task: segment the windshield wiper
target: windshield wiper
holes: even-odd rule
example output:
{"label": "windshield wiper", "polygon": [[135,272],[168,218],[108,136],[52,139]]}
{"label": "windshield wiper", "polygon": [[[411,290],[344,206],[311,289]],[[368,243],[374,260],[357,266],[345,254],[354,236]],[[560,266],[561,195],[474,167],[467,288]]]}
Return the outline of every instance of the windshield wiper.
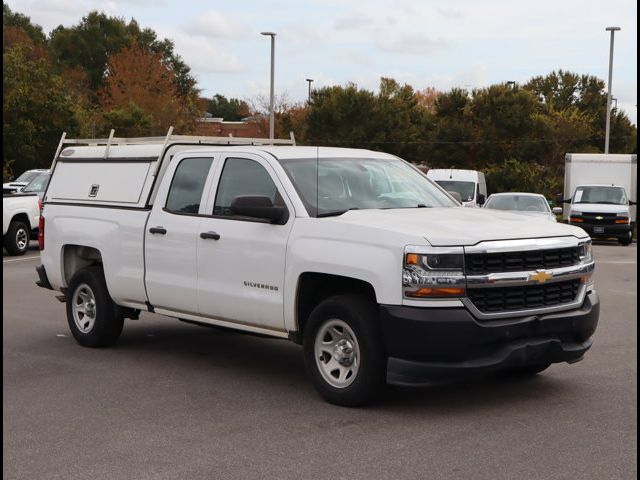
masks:
{"label": "windshield wiper", "polygon": [[359,210],[359,208],[357,207],[347,209],[320,213],[317,214],[317,218],[339,216],[349,211],[354,210]]}

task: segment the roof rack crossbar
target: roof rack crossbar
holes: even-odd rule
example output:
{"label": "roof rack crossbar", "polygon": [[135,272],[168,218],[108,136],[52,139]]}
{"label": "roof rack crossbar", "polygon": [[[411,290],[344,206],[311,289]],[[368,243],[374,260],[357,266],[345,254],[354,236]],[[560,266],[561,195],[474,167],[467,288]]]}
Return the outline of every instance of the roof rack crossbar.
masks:
{"label": "roof rack crossbar", "polygon": [[292,131],[289,139],[276,139],[244,137],[234,137],[230,135],[226,137],[210,136],[186,135],[173,135],[173,127],[170,127],[170,132],[165,136],[143,137],[115,137],[112,129],[108,138],[75,138],[77,139],[62,137],[60,145],[82,145],[105,146],[106,150],[105,155],[108,156],[108,151],[111,146],[128,145],[137,145],[160,144],[166,145],[172,141],[178,141],[187,143],[202,144],[233,145],[285,145],[296,146],[295,138]]}

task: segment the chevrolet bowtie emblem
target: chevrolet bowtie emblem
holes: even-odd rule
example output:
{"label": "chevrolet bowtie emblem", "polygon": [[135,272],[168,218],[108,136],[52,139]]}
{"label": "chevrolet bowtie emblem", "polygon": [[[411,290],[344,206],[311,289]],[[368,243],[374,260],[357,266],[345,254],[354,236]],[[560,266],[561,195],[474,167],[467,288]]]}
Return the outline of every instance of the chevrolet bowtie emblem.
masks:
{"label": "chevrolet bowtie emblem", "polygon": [[595,219],[598,220],[602,220],[605,218],[601,216],[596,216]]}
{"label": "chevrolet bowtie emblem", "polygon": [[529,276],[529,279],[541,284],[545,283],[546,281],[551,279],[554,276],[543,270],[538,270],[536,273]]}

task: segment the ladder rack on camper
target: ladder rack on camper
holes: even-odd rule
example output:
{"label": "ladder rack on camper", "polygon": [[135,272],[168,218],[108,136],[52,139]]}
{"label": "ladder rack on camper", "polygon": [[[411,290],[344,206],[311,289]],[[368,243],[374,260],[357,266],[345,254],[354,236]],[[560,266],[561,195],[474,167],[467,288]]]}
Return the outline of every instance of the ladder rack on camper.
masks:
{"label": "ladder rack on camper", "polygon": [[178,135],[173,135],[173,127],[170,127],[166,136],[148,137],[137,137],[127,138],[114,136],[115,130],[110,131],[109,137],[105,138],[98,138],[76,139],[66,138],[66,132],[63,133],[55,153],[51,168],[53,170],[63,148],[69,145],[100,146],[105,146],[104,160],[109,159],[110,146],[139,145],[146,145],[161,144],[163,147],[158,161],[160,161],[165,149],[169,144],[174,143],[201,145],[261,145],[296,146],[294,133],[290,131],[290,139],[284,139],[254,138],[236,137],[231,136],[225,137],[206,136]]}

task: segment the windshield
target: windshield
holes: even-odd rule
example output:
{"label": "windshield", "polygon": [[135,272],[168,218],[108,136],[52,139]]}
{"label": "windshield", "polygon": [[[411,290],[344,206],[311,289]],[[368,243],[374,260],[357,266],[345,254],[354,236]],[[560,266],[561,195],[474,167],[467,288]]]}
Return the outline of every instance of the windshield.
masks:
{"label": "windshield", "polygon": [[435,180],[439,185],[446,190],[456,192],[460,194],[462,201],[467,202],[475,200],[475,183],[466,181],[440,180]]}
{"label": "windshield", "polygon": [[37,176],[43,173],[41,172],[43,171],[27,171],[22,174],[15,180],[14,181],[16,182],[27,183],[31,181]]}
{"label": "windshield", "polygon": [[627,198],[624,188],[620,187],[596,186],[584,186],[576,189],[572,203],[614,204],[619,205],[627,205]]}
{"label": "windshield", "polygon": [[349,210],[360,209],[379,209],[458,206],[456,202],[450,198],[422,174],[400,159],[387,158],[383,159],[350,158],[344,159],[321,159],[283,159],[279,160],[300,196],[309,214],[313,216],[322,216],[339,215]]}
{"label": "windshield", "polygon": [[485,205],[485,208],[503,210],[527,211],[534,212],[541,212],[548,213],[550,210],[547,202],[543,197],[528,195],[500,195],[498,196],[490,196]]}
{"label": "windshield", "polygon": [[50,175],[49,173],[43,173],[45,174],[40,174],[31,181],[28,185],[24,187],[23,192],[44,192],[46,188],[49,181]]}

